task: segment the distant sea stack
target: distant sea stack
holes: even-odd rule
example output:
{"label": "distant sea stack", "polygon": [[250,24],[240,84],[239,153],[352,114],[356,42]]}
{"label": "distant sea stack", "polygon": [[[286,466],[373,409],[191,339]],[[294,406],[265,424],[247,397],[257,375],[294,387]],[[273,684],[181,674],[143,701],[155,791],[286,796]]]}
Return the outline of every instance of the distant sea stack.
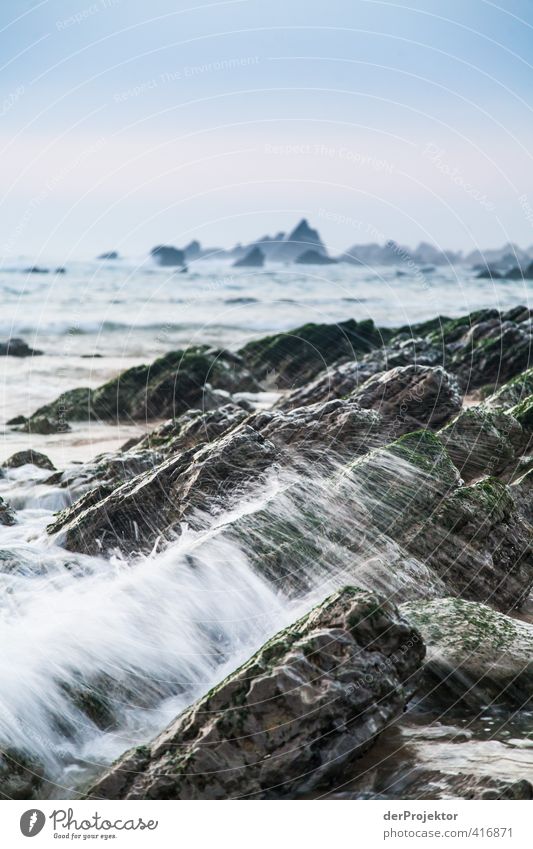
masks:
{"label": "distant sea stack", "polygon": [[212,259],[227,258],[231,256],[232,254],[220,247],[205,247],[197,240],[192,240],[184,249],[186,262],[191,262],[204,259]]}
{"label": "distant sea stack", "polygon": [[243,257],[237,260],[233,263],[233,267],[237,268],[242,267],[250,267],[259,268],[264,265],[265,255],[263,251],[258,247],[254,247]]}
{"label": "distant sea stack", "polygon": [[463,258],[460,252],[443,251],[427,243],[421,242],[415,250],[399,244],[392,240],[388,240],[384,245],[373,243],[354,245],[340,257],[341,261],[350,263],[370,266],[383,265],[398,265],[404,263],[413,263],[418,266],[439,265],[462,262]]}
{"label": "distant sea stack", "polygon": [[200,242],[197,240],[193,240],[184,248],[184,252],[186,261],[193,261],[200,258],[202,251]]}
{"label": "distant sea stack", "polygon": [[118,252],[116,251],[108,251],[110,252],[105,252],[98,256],[97,259],[105,261],[110,260],[117,260],[120,258]]}
{"label": "distant sea stack", "polygon": [[36,350],[29,347],[25,341],[19,338],[12,338],[5,342],[0,342],[0,356],[7,356],[22,357],[42,355],[43,351]]}
{"label": "distant sea stack", "polygon": [[513,243],[508,243],[498,249],[475,250],[465,256],[465,262],[483,268],[489,267],[496,268],[501,271],[516,265],[525,267],[530,262],[532,257],[530,255],[533,249],[523,250],[517,245]]}
{"label": "distant sea stack", "polygon": [[158,265],[168,267],[185,266],[186,262],[185,252],[172,246],[167,246],[162,245],[154,247],[151,251],[151,255]]}
{"label": "distant sea stack", "polygon": [[337,260],[326,255],[320,253],[316,250],[309,249],[295,259],[296,264],[319,265],[324,265],[337,264]]}
{"label": "distant sea stack", "polygon": [[302,219],[293,231],[282,240],[276,242],[275,248],[271,253],[271,259],[280,262],[293,262],[300,256],[310,249],[321,255],[327,256],[327,251],[317,230],[312,229],[309,225],[306,219]]}
{"label": "distant sea stack", "polygon": [[492,265],[486,267],[482,267],[478,274],[476,275],[476,279],[496,279],[519,280],[533,280],[533,262],[529,262],[524,266],[520,266],[514,265],[505,269],[501,269],[497,266]]}

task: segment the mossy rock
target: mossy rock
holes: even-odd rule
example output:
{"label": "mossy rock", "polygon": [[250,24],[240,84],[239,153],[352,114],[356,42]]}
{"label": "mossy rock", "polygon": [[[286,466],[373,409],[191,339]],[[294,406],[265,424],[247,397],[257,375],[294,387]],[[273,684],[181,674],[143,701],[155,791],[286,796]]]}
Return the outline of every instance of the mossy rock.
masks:
{"label": "mossy rock", "polygon": [[528,396],[533,395],[533,368],[529,368],[524,371],[507,382],[496,391],[492,392],[485,400],[484,403],[491,408],[501,407],[508,410],[524,401]]}
{"label": "mossy rock", "polygon": [[171,352],[157,359],[151,364],[132,367],[96,389],[79,388],[63,393],[57,400],[40,408],[30,419],[26,427],[35,429],[35,423],[43,417],[52,416],[60,422],[92,420],[113,421],[117,420],[163,418],[178,416],[188,410],[201,408],[204,389],[208,386],[229,391],[252,391],[259,387],[237,357],[224,351],[209,350],[205,345]]}
{"label": "mossy rock", "polygon": [[444,328],[449,326],[453,320],[445,316],[440,316],[426,321],[413,324],[404,325],[394,330],[393,341],[396,336],[402,334],[407,334],[414,337],[424,337],[430,334],[436,334]]}
{"label": "mossy rock", "polygon": [[471,481],[482,476],[500,474],[506,469],[512,466],[524,447],[524,434],[520,423],[512,416],[501,410],[492,410],[480,406],[463,409],[454,420],[438,433],[445,446],[449,455],[465,480]]}
{"label": "mossy rock", "polygon": [[377,347],[381,347],[391,335],[390,331],[376,328],[372,320],[357,322],[352,319],[336,324],[319,324],[309,323],[289,332],[277,334],[252,341],[242,348],[239,353],[247,364],[260,379],[264,379],[272,372],[279,385],[288,388],[295,386],[300,386],[314,377],[326,367],[335,361],[353,359],[356,354],[366,353]]}
{"label": "mossy rock", "polygon": [[406,434],[384,448],[377,449],[350,464],[339,481],[342,493],[344,477],[351,492],[351,497],[355,499],[354,488],[359,490],[359,502],[377,528],[395,538],[416,522],[430,514],[445,496],[460,483],[459,473],[447,453],[441,440],[432,431],[422,430]]}
{"label": "mossy rock", "polygon": [[17,452],[9,457],[2,465],[5,468],[17,468],[27,464],[31,464],[46,470],[55,471],[55,467],[49,458],[45,455],[39,452],[30,449]]}
{"label": "mossy rock", "polygon": [[497,612],[487,605],[456,598],[445,598],[431,601],[416,601],[401,606],[402,612],[422,633],[427,649],[427,655],[422,687],[426,701],[449,704],[465,703],[478,710],[489,705],[524,708],[533,702],[533,625]]}
{"label": "mossy rock", "polygon": [[460,339],[471,327],[484,321],[500,317],[499,311],[492,309],[481,309],[457,318],[447,320],[444,324],[440,325],[428,334],[432,342],[448,345]]}
{"label": "mossy rock", "polygon": [[521,607],[533,585],[533,565],[532,528],[518,509],[511,489],[496,478],[488,478],[473,485],[458,488],[445,497],[429,516],[410,527],[402,542],[413,555],[423,560],[444,580],[450,591],[466,599],[488,603],[505,613]]}
{"label": "mossy rock", "polygon": [[525,431],[529,433],[533,432],[533,394],[531,394],[515,406],[509,410],[509,415],[514,417],[518,421]]}
{"label": "mossy rock", "polygon": [[86,387],[82,387],[66,391],[54,401],[41,407],[32,415],[32,419],[43,417],[49,418],[56,421],[60,420],[69,421],[82,421],[94,418],[94,413],[92,409],[92,396],[93,390]]}

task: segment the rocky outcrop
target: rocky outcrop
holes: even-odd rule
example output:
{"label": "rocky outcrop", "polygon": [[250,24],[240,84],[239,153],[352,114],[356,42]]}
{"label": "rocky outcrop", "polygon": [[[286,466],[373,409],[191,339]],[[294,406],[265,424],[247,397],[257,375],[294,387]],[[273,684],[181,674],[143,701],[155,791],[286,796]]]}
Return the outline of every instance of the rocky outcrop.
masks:
{"label": "rocky outcrop", "polygon": [[[51,417],[37,413],[29,419],[17,429],[23,432],[31,434],[42,435],[48,435],[68,432],[71,428],[67,421],[63,418],[57,417]],[[57,410],[57,411],[61,417],[61,411]]]}
{"label": "rocky outcrop", "polygon": [[185,252],[172,246],[159,245],[153,248],[150,253],[156,263],[161,266],[170,267],[185,267]]}
{"label": "rocky outcrop", "polygon": [[487,268],[479,271],[476,275],[476,279],[500,279],[504,277],[504,276],[501,272],[494,268]]}
{"label": "rocky outcrop", "polygon": [[[320,374],[312,381],[301,387],[289,392],[280,399],[278,406],[285,409],[340,397],[344,397],[358,389],[369,378],[396,368],[409,366],[424,367],[440,366],[442,359],[442,350],[433,343],[419,336],[401,330],[390,340],[391,332],[380,328],[381,346],[376,347],[368,353],[356,353],[349,362],[335,364]],[[413,333],[417,333],[417,327],[412,327]]]}
{"label": "rocky outcrop", "polygon": [[509,612],[523,605],[533,585],[532,527],[524,518],[515,501],[510,488],[495,478],[487,478],[471,486],[460,487],[445,498],[427,518],[415,522],[404,536],[403,543],[413,555],[425,561],[444,581],[451,592],[467,599],[484,602],[504,612]]}
{"label": "rocky outcrop", "polygon": [[423,426],[435,428],[449,420],[461,408],[462,398],[457,382],[440,367],[411,365],[395,368],[371,378],[351,393],[350,398],[364,409],[373,409],[380,413],[398,435],[415,430]]}
{"label": "rocky outcrop", "polygon": [[515,417],[498,409],[491,409],[481,406],[464,409],[456,418],[440,432],[440,436],[451,458],[466,481],[472,481],[487,475],[499,475],[508,470],[513,470],[521,453],[525,450],[528,440],[521,425]]}
{"label": "rocky outcrop", "polygon": [[514,280],[529,280],[533,279],[533,261],[523,266],[516,265],[504,272],[501,276],[507,279]]}
{"label": "rocky outcrop", "polygon": [[244,267],[261,268],[264,264],[265,256],[262,250],[258,247],[253,247],[245,256],[237,260],[233,263],[233,267],[239,268]]}
{"label": "rocky outcrop", "polygon": [[93,798],[158,799],[285,798],[308,795],[322,786],[340,781],[347,768],[369,748],[383,729],[401,714],[416,685],[416,676],[425,651],[418,632],[399,617],[395,607],[377,596],[349,587],[327,599],[310,613],[271,639],[247,662],[176,719],[151,745],[127,752],[86,794]]}
{"label": "rocky outcrop", "polygon": [[[521,314],[515,319],[508,318],[496,310],[485,310],[448,323],[443,329],[442,338],[446,345],[444,366],[457,376],[465,390],[471,390],[489,384],[501,384],[530,366],[531,334],[531,322],[529,317],[521,321]],[[434,340],[438,341],[438,336],[434,333]]]}
{"label": "rocky outcrop", "polygon": [[374,362],[370,365],[360,360],[356,360],[333,366],[322,372],[314,379],[297,388],[282,395],[276,405],[279,409],[288,410],[308,405],[327,402],[334,399],[343,398],[347,396],[373,374],[382,372],[382,362]]}
{"label": "rocky outcrop", "polygon": [[118,251],[108,251],[110,252],[105,252],[101,254],[97,257],[98,260],[107,261],[114,261],[120,259]]}
{"label": "rocky outcrop", "polygon": [[409,529],[422,517],[431,516],[443,500],[456,490],[460,483],[459,473],[451,461],[441,441],[431,431],[418,431],[403,436],[386,447],[372,451],[368,455],[349,464],[339,483],[339,496],[357,486],[360,508],[366,512],[372,525],[395,540],[402,540]]}
{"label": "rocky outcrop", "polygon": [[248,419],[247,424],[260,431],[262,435],[281,447],[291,447],[295,455],[308,455],[318,454],[326,464],[339,458],[363,454],[386,441],[382,417],[378,413],[362,409],[352,401],[335,400],[322,404],[312,405],[289,411],[266,411],[255,414]]}
{"label": "rocky outcrop", "polygon": [[0,798],[18,800],[33,800],[41,797],[41,790],[44,783],[44,770],[41,764],[35,762],[24,753],[12,750],[1,752],[0,761]]}
{"label": "rocky outcrop", "polygon": [[204,346],[171,352],[148,365],[137,366],[129,369],[96,389],[80,388],[63,393],[57,400],[38,409],[30,419],[28,425],[34,431],[36,420],[46,417],[63,422],[94,419],[108,421],[176,417],[192,408],[199,409],[225,405],[230,400],[227,394],[218,395],[212,390],[223,390],[227,393],[239,391],[256,391],[260,386],[244,365],[240,357],[229,352]]}
{"label": "rocky outcrop", "polygon": [[491,705],[527,708],[533,700],[533,625],[499,613],[485,605],[456,598],[411,602],[401,606],[402,614],[421,631],[428,653],[424,669],[422,690],[427,703],[442,706],[462,703],[479,710]]}
{"label": "rocky outcrop", "polygon": [[[79,500],[60,514],[49,529],[71,551],[107,555],[117,547],[128,556],[159,550],[187,528],[236,547],[249,566],[291,603],[310,591],[327,593],[347,583],[360,589],[340,592],[268,643],[257,654],[183,714],[149,746],[129,752],[91,789],[95,796],[125,798],[310,797],[332,792],[347,780],[350,797],[417,798],[528,798],[530,784],[463,768],[452,774],[439,752],[434,723],[427,721],[427,738],[419,747],[408,741],[403,758],[381,773],[382,756],[369,767],[377,734],[380,747],[394,728],[423,725],[418,702],[396,723],[412,691],[412,673],[420,665],[422,640],[396,641],[397,612],[374,595],[375,591],[402,606],[405,628],[424,633],[430,649],[420,700],[435,721],[444,710],[516,709],[531,688],[529,660],[531,627],[506,615],[524,606],[533,585],[532,496],[533,385],[526,351],[531,335],[530,309],[518,307],[503,313],[489,309],[456,319],[441,317],[410,327],[381,331],[370,322],[308,326],[249,343],[237,354],[204,348],[170,354],[151,365],[130,370],[102,387],[62,396],[63,408],[48,410],[51,421],[79,413],[106,419],[161,415],[167,419],[150,433],[130,441],[120,450],[51,476],[45,483],[68,488]],[[107,728],[105,702],[84,704],[91,691],[75,688],[87,717]],[[274,385],[287,391],[271,409],[261,409],[269,396],[238,395]],[[402,672],[396,662],[409,656],[412,672]],[[365,625],[376,613],[383,629]]]}
{"label": "rocky outcrop", "polygon": [[276,239],[275,243],[270,246],[269,254],[269,259],[279,262],[293,262],[306,250],[312,250],[320,254],[326,255],[326,249],[317,230],[310,227],[306,219],[302,219],[292,232],[280,239]]}
{"label": "rocky outcrop", "polygon": [[2,465],[5,468],[17,468],[27,464],[31,464],[40,468],[54,471],[55,467],[49,458],[45,455],[39,452],[38,452],[31,449],[20,451],[10,456]]}
{"label": "rocky outcrop", "polygon": [[[461,393],[482,388],[488,408],[511,405],[511,394],[516,398],[521,384],[525,394],[532,394],[527,373],[531,343],[531,317],[529,308],[520,306],[504,313],[485,309],[457,319],[440,318],[395,330],[376,327],[370,319],[358,322],[351,319],[337,324],[307,324],[294,330],[251,341],[236,354],[203,346],[168,353],[151,364],[130,369],[97,389],[80,388],[67,391],[53,403],[40,408],[31,419],[43,416],[53,422],[79,421],[93,418],[102,420],[160,418],[179,415],[189,409],[211,409],[233,400],[219,395],[220,391],[233,392],[258,391],[261,387],[288,390],[278,403],[279,409],[288,409],[344,397],[360,388],[365,380],[395,368],[410,367],[413,381],[423,373],[423,367],[444,367],[451,392],[453,379],[457,379]],[[439,414],[437,409],[430,416],[432,428],[439,425]],[[411,415],[413,428],[425,421],[420,416]],[[521,383],[518,376],[522,371],[525,375]]]}
{"label": "rocky outcrop", "polygon": [[530,464],[530,468],[521,475],[517,477],[510,487],[510,491],[517,507],[519,511],[529,523],[533,526],[533,471]]}
{"label": "rocky outcrop", "polygon": [[[521,606],[533,585],[532,529],[515,502],[510,488],[495,478],[487,478],[471,486],[461,486],[461,479],[441,440],[428,430],[405,435],[385,448],[375,450],[350,465],[345,474],[350,487],[357,486],[361,497],[354,511],[354,526],[370,525],[390,537],[414,557],[423,562],[442,580],[450,593],[490,604],[505,613]],[[345,490],[341,479],[341,493]]]}
{"label": "rocky outcrop", "polygon": [[336,264],[337,260],[328,256],[324,253],[322,253],[314,249],[309,249],[300,254],[295,260],[296,264],[313,265],[327,265]]}
{"label": "rocky outcrop", "polygon": [[497,391],[486,398],[483,403],[487,407],[491,409],[499,409],[497,408],[509,409],[522,401],[528,396],[533,394],[533,368],[530,368],[513,378],[502,386]]}
{"label": "rocky outcrop", "polygon": [[0,356],[5,356],[22,357],[42,355],[42,351],[30,348],[25,341],[19,338],[11,338],[6,342],[0,343]]}
{"label": "rocky outcrop", "polygon": [[309,323],[289,333],[282,333],[250,342],[238,352],[247,365],[259,379],[271,378],[282,388],[290,388],[302,385],[312,379],[327,366],[342,359],[352,360],[357,352],[367,352],[383,343],[383,331],[375,327],[373,321],[364,321],[357,323],[353,319],[342,323],[330,325]]}
{"label": "rocky outcrop", "polygon": [[250,415],[243,407],[233,404],[227,404],[205,412],[198,410],[191,410],[175,419],[171,419],[151,431],[131,446],[135,454],[144,449],[157,449],[165,456],[196,447],[204,443],[210,443],[217,439],[243,422]]}
{"label": "rocky outcrop", "polygon": [[16,524],[16,519],[15,514],[11,507],[0,497],[0,525],[9,526]]}
{"label": "rocky outcrop", "polygon": [[231,433],[212,444],[173,455],[151,470],[133,478],[117,488],[105,483],[89,492],[69,508],[58,515],[54,523],[48,529],[50,533],[61,532],[61,539],[69,550],[95,554],[116,547],[125,552],[150,551],[158,538],[167,539],[180,533],[180,524],[186,519],[193,526],[201,527],[205,520],[202,514],[217,514],[231,499],[243,494],[243,487],[252,480],[258,485],[262,473],[276,461],[278,453],[274,445],[251,428],[244,427],[235,433]]}

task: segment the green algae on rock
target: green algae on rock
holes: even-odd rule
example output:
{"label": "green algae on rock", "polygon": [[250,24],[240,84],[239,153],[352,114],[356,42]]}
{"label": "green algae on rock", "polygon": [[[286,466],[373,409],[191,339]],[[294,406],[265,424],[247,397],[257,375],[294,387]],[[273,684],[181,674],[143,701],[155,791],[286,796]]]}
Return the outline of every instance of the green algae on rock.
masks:
{"label": "green algae on rock", "polygon": [[353,359],[355,354],[368,352],[376,347],[380,347],[389,336],[391,331],[376,328],[372,320],[358,322],[350,319],[346,321],[331,325],[309,323],[290,332],[281,333],[249,342],[239,352],[248,366],[259,378],[264,379],[272,373],[278,385],[287,388],[299,386],[313,378],[328,365],[341,360]]}
{"label": "green algae on rock", "polygon": [[450,704],[465,703],[478,710],[489,705],[499,706],[506,705],[512,708],[524,708],[533,701],[533,625],[497,612],[486,605],[458,598],[445,598],[436,600],[410,602],[401,606],[401,611],[421,632],[427,648],[427,655],[423,676],[423,692],[427,700]]}
{"label": "green algae on rock", "polygon": [[451,458],[465,480],[471,481],[482,476],[500,474],[513,465],[525,446],[523,427],[512,414],[499,409],[487,409],[483,405],[462,410],[454,420],[438,433]]}
{"label": "green algae on rock", "polygon": [[133,419],[137,420],[177,416],[191,408],[201,408],[206,387],[229,391],[254,391],[260,387],[237,355],[225,351],[210,349],[206,346],[199,347],[171,352],[155,360],[152,364],[132,367],[96,389],[79,388],[66,392],[55,401],[38,409],[30,419],[29,423],[43,417],[53,417],[60,422],[81,421],[93,419],[108,421]]}

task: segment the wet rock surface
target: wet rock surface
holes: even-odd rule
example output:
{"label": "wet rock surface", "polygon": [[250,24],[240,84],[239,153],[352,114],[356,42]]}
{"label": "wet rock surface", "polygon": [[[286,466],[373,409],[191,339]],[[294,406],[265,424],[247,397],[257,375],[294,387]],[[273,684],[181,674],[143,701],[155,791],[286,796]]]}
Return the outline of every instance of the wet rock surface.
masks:
{"label": "wet rock surface", "polygon": [[26,428],[35,430],[37,423],[45,418],[64,423],[93,419],[105,421],[138,420],[177,416],[192,408],[199,409],[226,405],[229,395],[214,396],[212,390],[222,390],[228,393],[240,391],[256,391],[260,386],[236,354],[220,350],[199,347],[181,351],[175,351],[160,358],[150,365],[133,367],[94,390],[85,388],[75,389],[65,393],[55,401],[38,409],[29,420]]}
{"label": "wet rock surface", "polygon": [[70,550],[93,554],[115,547],[125,551],[150,551],[158,538],[180,533],[180,523],[187,517],[190,522],[202,524],[201,514],[220,510],[224,502],[243,494],[243,486],[252,479],[257,477],[276,461],[278,455],[275,446],[251,428],[244,428],[234,435],[230,434],[215,443],[173,455],[152,470],[133,478],[115,490],[109,483],[91,491],[57,517],[56,521],[48,529],[51,534],[61,531],[65,546]]}
{"label": "wet rock surface", "polygon": [[531,547],[532,529],[519,510],[509,487],[494,478],[488,478],[471,486],[461,487],[447,496],[425,520],[415,522],[408,530],[403,541],[408,550],[431,566],[453,593],[468,599],[485,602],[504,612],[519,609],[528,596],[533,584],[533,552]]}
{"label": "wet rock surface", "polygon": [[248,343],[239,353],[248,366],[259,379],[265,379],[270,375],[274,377],[278,386],[288,388],[301,385],[310,380],[330,364],[340,359],[351,360],[360,352],[367,352],[383,343],[384,335],[388,337],[388,332],[375,327],[372,321],[357,322],[352,319],[335,325],[307,324],[291,332],[279,334]]}
{"label": "wet rock surface", "polygon": [[355,402],[339,400],[334,400],[323,404],[312,405],[288,411],[275,410],[258,413],[248,419],[247,423],[279,446],[290,446],[296,451],[306,454],[317,453],[326,463],[338,456],[351,456],[365,453],[371,448],[384,443],[386,436],[382,433],[383,421],[378,413],[363,409]]}
{"label": "wet rock surface", "polygon": [[16,468],[28,464],[34,465],[42,469],[46,469],[54,471],[55,467],[49,458],[40,452],[31,449],[18,452],[12,455],[2,464],[4,468]]}
{"label": "wet rock surface", "polygon": [[0,525],[9,526],[16,524],[16,516],[14,510],[0,497]]}
{"label": "wet rock surface", "polygon": [[87,791],[89,796],[99,798],[206,799],[247,797],[262,798],[289,798],[306,794],[332,781],[369,748],[382,730],[401,713],[416,684],[416,677],[424,652],[418,632],[401,619],[393,606],[370,593],[348,588],[332,596],[293,625],[270,640],[252,658],[178,718],[149,746],[129,752]]}
{"label": "wet rock surface", "polygon": [[42,351],[31,349],[25,341],[19,338],[12,338],[5,342],[0,342],[0,356],[7,356],[20,357],[35,356],[42,355]]}
{"label": "wet rock surface", "polygon": [[530,781],[531,765],[530,753],[519,746],[519,737],[524,731],[523,723],[511,717],[507,722],[509,738],[507,743],[494,739],[495,730],[503,719],[502,714],[487,714],[480,718],[458,713],[444,716],[434,713],[420,713],[410,710],[403,718],[386,729],[377,742],[353,767],[350,780],[321,798],[433,800],[438,799],[490,799],[533,800],[533,787]]}
{"label": "wet rock surface", "polygon": [[7,800],[11,799],[18,800],[30,800],[40,798],[44,780],[44,770],[41,764],[34,761],[22,752],[9,750],[1,752],[0,761],[0,798]]}
{"label": "wet rock surface", "polygon": [[419,693],[427,702],[441,707],[463,703],[478,710],[492,705],[503,706],[519,709],[529,707],[533,699],[533,624],[519,621],[496,611],[486,605],[457,598],[447,598],[436,600],[411,602],[401,606],[402,613],[421,631],[427,650],[422,682]]}
{"label": "wet rock surface", "polygon": [[415,430],[422,426],[434,428],[445,423],[461,408],[462,397],[456,380],[439,367],[410,365],[396,368],[367,380],[362,386],[351,393],[350,398],[363,408],[376,410],[386,419],[395,423],[398,435]]}
{"label": "wet rock surface", "polygon": [[512,472],[516,467],[518,459],[527,447],[528,438],[518,420],[500,409],[488,409],[482,406],[465,409],[446,427],[439,434],[451,458],[466,481],[471,481],[487,475],[499,475],[508,469]]}

